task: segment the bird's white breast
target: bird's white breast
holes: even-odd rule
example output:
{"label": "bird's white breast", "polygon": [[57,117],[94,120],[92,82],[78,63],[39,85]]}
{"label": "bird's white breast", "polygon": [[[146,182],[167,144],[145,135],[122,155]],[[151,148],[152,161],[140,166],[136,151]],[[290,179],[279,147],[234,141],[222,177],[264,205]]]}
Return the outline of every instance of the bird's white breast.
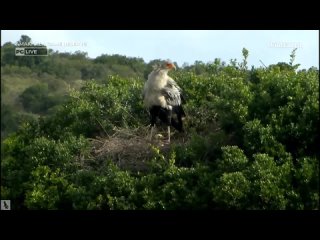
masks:
{"label": "bird's white breast", "polygon": [[154,71],[149,74],[147,83],[148,87],[148,89],[152,90],[159,90],[163,88],[167,83],[168,79],[168,75],[167,75],[166,71]]}
{"label": "bird's white breast", "polygon": [[167,104],[165,99],[163,95],[162,97],[161,91],[166,85],[168,80],[167,71],[163,71],[159,70],[161,71],[154,71],[149,74],[147,82],[145,83],[144,90],[145,94],[144,103],[146,107],[150,107],[154,105],[163,107],[167,107]]}

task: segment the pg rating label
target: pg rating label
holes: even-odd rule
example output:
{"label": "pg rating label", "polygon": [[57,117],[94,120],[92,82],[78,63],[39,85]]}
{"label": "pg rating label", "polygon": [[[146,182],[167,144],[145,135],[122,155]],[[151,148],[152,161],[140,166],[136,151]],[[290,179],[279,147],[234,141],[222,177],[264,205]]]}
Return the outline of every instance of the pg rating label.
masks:
{"label": "pg rating label", "polygon": [[15,50],[15,56],[48,56],[48,51],[47,47],[16,47]]}

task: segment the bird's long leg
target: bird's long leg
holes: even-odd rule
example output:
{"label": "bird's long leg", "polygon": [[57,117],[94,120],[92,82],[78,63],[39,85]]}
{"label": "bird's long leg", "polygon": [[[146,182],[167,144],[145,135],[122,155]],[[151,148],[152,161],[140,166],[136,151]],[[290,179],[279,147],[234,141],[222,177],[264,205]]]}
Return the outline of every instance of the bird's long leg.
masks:
{"label": "bird's long leg", "polygon": [[159,111],[159,108],[157,107],[151,107],[149,110],[150,114],[151,130],[149,139],[151,143],[152,140],[154,129],[156,123],[156,119]]}
{"label": "bird's long leg", "polygon": [[168,119],[167,118],[168,123],[167,123],[168,125],[168,131],[167,129],[168,133],[168,138],[167,143],[170,143],[170,129],[172,117],[172,106],[169,106],[168,111],[167,109],[168,113],[167,117]]}

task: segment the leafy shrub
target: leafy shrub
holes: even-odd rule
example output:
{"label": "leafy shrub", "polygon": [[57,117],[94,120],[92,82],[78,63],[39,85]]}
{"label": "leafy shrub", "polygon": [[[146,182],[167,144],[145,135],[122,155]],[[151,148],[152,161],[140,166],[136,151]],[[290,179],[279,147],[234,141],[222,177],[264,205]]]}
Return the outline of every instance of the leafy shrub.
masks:
{"label": "leafy shrub", "polygon": [[242,172],[232,172],[230,173],[224,173],[219,179],[216,186],[212,189],[213,193],[213,198],[221,207],[226,208],[244,209],[246,207],[248,200],[248,195],[250,191],[250,182],[246,178]]}

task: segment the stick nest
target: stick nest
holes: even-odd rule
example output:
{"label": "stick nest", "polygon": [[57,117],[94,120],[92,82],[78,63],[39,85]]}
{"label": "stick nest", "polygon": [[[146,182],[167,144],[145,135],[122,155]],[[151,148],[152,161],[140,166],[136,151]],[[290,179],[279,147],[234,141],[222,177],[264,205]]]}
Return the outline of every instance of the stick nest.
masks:
{"label": "stick nest", "polygon": [[[140,127],[135,129],[123,128],[114,128],[114,135],[103,137],[97,137],[94,139],[90,139],[92,146],[92,154],[94,158],[101,161],[112,160],[119,168],[137,171],[145,171],[148,167],[148,163],[154,156],[154,151],[152,150],[152,146],[159,148],[164,155],[170,154],[171,145],[180,144],[184,142],[182,137],[175,138],[180,134],[171,137],[171,144],[164,143],[167,136],[164,130],[163,135],[155,133],[152,142],[149,141],[150,131],[150,127]],[[173,135],[175,135],[174,131]]]}

